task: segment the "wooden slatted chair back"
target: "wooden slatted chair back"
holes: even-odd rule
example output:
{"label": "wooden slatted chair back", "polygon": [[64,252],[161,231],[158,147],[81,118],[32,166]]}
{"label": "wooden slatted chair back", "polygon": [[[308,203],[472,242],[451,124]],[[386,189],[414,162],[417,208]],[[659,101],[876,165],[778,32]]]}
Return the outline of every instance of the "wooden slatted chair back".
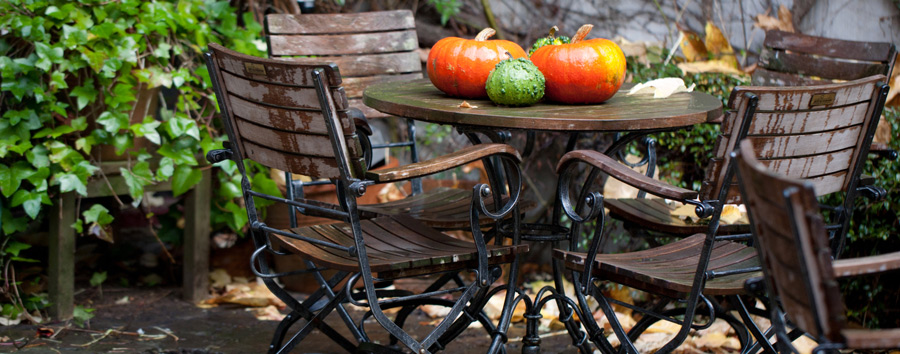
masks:
{"label": "wooden slatted chair back", "polygon": [[838,80],[855,80],[874,75],[881,74],[890,77],[896,57],[896,48],[892,43],[851,41],[812,36],[775,30],[767,32],[763,48],[758,61],[758,67],[751,77],[752,85],[771,86],[796,86],[828,83]]}
{"label": "wooden slatted chair back", "polygon": [[817,338],[825,337],[833,341],[842,342],[840,331],[845,323],[843,303],[832,265],[831,254],[825,223],[819,209],[813,183],[776,174],[755,158],[757,151],[752,142],[746,140],[741,143],[737,165],[742,194],[744,196],[767,282],[771,289],[777,293],[785,312],[796,326]]}
{"label": "wooden slatted chair back", "polygon": [[[811,86],[787,87],[735,87],[729,100],[730,111],[725,117],[714,149],[714,156],[707,168],[700,192],[701,200],[717,199],[730,159],[727,154],[734,150],[742,135],[754,143],[756,156],[770,170],[795,178],[805,179],[813,184],[820,195],[849,190],[860,172],[861,157],[866,155],[881,112],[885,77],[878,75],[846,83]],[[729,203],[740,203],[740,195],[735,182],[731,183],[727,199]],[[743,134],[740,130],[745,118],[750,120],[748,130]]]}
{"label": "wooden slatted chair back", "polygon": [[[229,138],[241,158],[247,158],[270,167],[318,178],[356,177],[364,174],[363,152],[351,120],[347,115],[348,104],[337,68],[330,64],[309,65],[254,57],[235,52],[216,44],[210,44],[209,66],[223,114],[223,120],[228,128]],[[316,71],[321,73],[324,101],[327,106],[323,108],[313,76]],[[342,171],[341,165],[347,166],[347,171]]]}
{"label": "wooden slatted chair back", "polygon": [[266,29],[270,58],[278,58],[303,63],[317,63],[328,62],[335,63],[340,69],[350,106],[359,109],[369,118],[387,116],[385,114],[370,108],[362,103],[363,90],[370,84],[388,81],[403,81],[423,78],[420,57],[414,50],[418,48],[418,42],[413,14],[408,10],[396,10],[347,14],[271,14],[266,16]]}

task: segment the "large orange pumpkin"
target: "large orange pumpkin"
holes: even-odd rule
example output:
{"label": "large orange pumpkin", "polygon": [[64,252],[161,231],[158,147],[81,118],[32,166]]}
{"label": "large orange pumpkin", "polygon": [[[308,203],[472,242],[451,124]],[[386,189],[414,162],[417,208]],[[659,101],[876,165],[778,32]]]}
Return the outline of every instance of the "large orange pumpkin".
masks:
{"label": "large orange pumpkin", "polygon": [[451,37],[443,38],[434,45],[430,51],[426,65],[428,75],[431,81],[437,88],[451,96],[467,98],[487,98],[485,87],[486,82],[489,75],[499,61],[508,57],[507,53],[513,58],[528,58],[525,52],[518,44],[504,40],[486,40],[496,32],[490,28],[486,28],[479,33],[474,40]]}
{"label": "large orange pumpkin", "polygon": [[540,47],[531,56],[532,61],[544,75],[546,80],[546,89],[545,98],[557,102],[571,104],[593,104],[602,102],[612,97],[618,90],[625,80],[626,60],[620,47],[607,39],[598,39],[583,40],[590,31],[593,25],[584,25],[578,31],[570,43]]}

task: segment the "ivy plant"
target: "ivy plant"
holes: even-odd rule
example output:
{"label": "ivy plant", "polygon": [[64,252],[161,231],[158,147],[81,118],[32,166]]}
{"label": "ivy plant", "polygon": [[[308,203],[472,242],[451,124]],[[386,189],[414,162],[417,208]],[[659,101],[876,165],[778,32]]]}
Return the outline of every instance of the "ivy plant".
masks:
{"label": "ivy plant", "polygon": [[[224,0],[84,0],[76,2],[57,0],[5,0],[0,3],[0,177],[0,219],[3,244],[7,249],[0,253],[3,264],[17,260],[21,242],[6,240],[40,220],[58,194],[72,192],[85,197],[89,180],[106,178],[98,167],[102,161],[99,149],[110,149],[125,161],[118,170],[126,183],[132,208],[141,204],[146,186],[169,181],[176,197],[200,182],[205,152],[222,146],[224,135],[217,123],[215,98],[202,54],[208,43],[215,42],[251,55],[263,55],[264,45],[259,36],[261,29],[248,12],[242,16]],[[212,215],[215,225],[240,232],[247,221],[240,199],[240,178],[234,163],[226,160],[216,172],[219,187],[214,192]],[[74,229],[105,238],[106,226],[114,219],[108,209],[100,204],[81,210]],[[133,111],[141,92],[162,89],[173,94],[159,95],[160,113],[134,117]],[[275,187],[262,165],[249,166],[254,182]],[[143,138],[148,144],[134,144]]]}

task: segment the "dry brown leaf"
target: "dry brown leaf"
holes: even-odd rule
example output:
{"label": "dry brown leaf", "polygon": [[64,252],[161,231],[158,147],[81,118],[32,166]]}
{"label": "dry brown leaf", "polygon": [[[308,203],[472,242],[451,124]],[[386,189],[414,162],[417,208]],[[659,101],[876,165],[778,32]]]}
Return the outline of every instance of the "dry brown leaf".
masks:
{"label": "dry brown leaf", "polygon": [[683,36],[683,40],[679,44],[683,54],[688,62],[696,61],[700,61],[708,59],[708,49],[701,39],[699,34],[684,27],[679,24],[677,27]]}
{"label": "dry brown leaf", "polygon": [[727,337],[723,332],[710,332],[693,340],[692,344],[699,349],[706,349],[703,351],[708,352],[718,349],[731,350],[740,350],[740,343],[736,337]]}
{"label": "dry brown leaf", "polygon": [[887,121],[882,114],[877,126],[873,142],[877,142],[887,144],[891,141],[892,134],[890,122]]}
{"label": "dry brown leaf", "polygon": [[678,63],[677,65],[685,74],[698,73],[719,73],[743,76],[747,74],[734,67],[732,63],[720,60],[711,60],[707,61],[686,63]]}
{"label": "dry brown leaf", "polygon": [[740,69],[740,66],[735,55],[732,47],[725,36],[722,34],[721,30],[710,21],[707,21],[705,28],[706,35],[705,40],[705,45],[712,58],[720,60],[726,63],[735,69]]}
{"label": "dry brown leaf", "polygon": [[[894,69],[889,80],[890,87],[887,99],[886,100],[886,105],[889,106],[900,107],[900,98],[897,96],[900,95],[900,70]],[[894,67],[897,68],[900,64],[900,53],[895,58]]]}
{"label": "dry brown leaf", "polygon": [[792,20],[792,14],[786,6],[780,5],[777,18],[769,15],[771,9],[768,9],[765,14],[757,15],[754,21],[754,26],[762,29],[766,31],[771,30],[779,30],[787,32],[795,32]]}
{"label": "dry brown leaf", "polygon": [[280,321],[284,319],[285,315],[280,312],[275,306],[269,305],[269,306],[258,308],[248,308],[247,310],[252,312],[254,316],[257,320],[264,321]]}
{"label": "dry brown leaf", "polygon": [[202,303],[206,305],[215,305],[225,303],[230,303],[253,307],[263,307],[273,305],[279,308],[285,308],[286,304],[272,294],[264,284],[258,283],[248,283],[250,284],[227,285],[225,294],[208,299]]}
{"label": "dry brown leaf", "polygon": [[464,101],[458,106],[461,108],[478,108],[478,106],[472,105],[467,102],[468,101]]}
{"label": "dry brown leaf", "polygon": [[392,201],[401,200],[406,198],[406,194],[393,183],[389,183],[382,188],[376,196],[380,204]]}

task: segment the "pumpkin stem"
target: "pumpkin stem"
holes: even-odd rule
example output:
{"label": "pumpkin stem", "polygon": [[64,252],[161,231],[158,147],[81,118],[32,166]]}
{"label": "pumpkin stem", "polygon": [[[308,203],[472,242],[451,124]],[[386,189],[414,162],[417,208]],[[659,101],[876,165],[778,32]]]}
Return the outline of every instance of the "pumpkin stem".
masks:
{"label": "pumpkin stem", "polygon": [[486,41],[489,37],[493,36],[496,32],[493,28],[488,27],[479,32],[475,38],[476,41]]}
{"label": "pumpkin stem", "polygon": [[581,26],[573,37],[570,43],[576,43],[582,41],[589,33],[592,29],[594,25],[588,24],[584,24],[586,25]]}
{"label": "pumpkin stem", "polygon": [[512,57],[510,53],[508,52],[510,51],[504,51],[504,52],[506,55],[506,59],[512,59]]}
{"label": "pumpkin stem", "polygon": [[559,28],[556,26],[554,26],[550,28],[549,32],[549,36],[551,39],[555,38],[555,34],[559,31]]}

